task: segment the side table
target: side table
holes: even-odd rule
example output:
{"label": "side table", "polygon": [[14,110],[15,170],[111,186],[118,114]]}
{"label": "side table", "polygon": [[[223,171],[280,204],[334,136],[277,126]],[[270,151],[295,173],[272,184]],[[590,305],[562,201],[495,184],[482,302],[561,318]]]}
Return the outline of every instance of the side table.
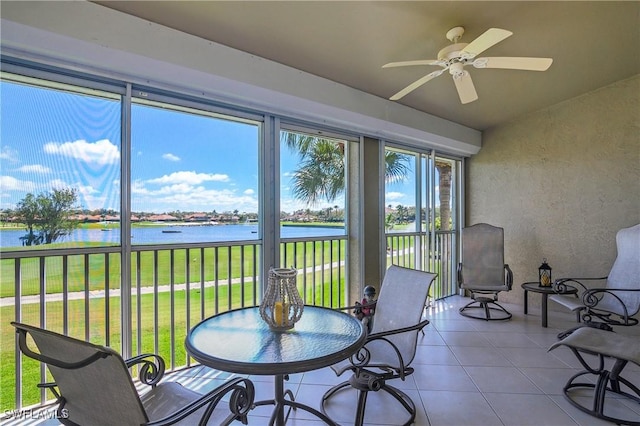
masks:
{"label": "side table", "polygon": [[541,317],[542,327],[546,328],[548,324],[548,296],[551,294],[577,294],[578,290],[574,287],[568,286],[566,291],[559,293],[555,292],[552,286],[546,287],[540,286],[538,282],[526,282],[521,285],[524,291],[524,315],[528,314],[528,292],[540,293],[542,295],[541,306]]}

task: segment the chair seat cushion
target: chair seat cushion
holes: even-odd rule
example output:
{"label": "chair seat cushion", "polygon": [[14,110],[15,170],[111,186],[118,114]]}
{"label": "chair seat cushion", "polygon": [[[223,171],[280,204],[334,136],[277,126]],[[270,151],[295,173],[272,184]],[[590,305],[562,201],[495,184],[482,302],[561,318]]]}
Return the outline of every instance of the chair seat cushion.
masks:
{"label": "chair seat cushion", "polygon": [[573,311],[584,309],[585,307],[581,299],[573,296],[561,295],[554,294],[554,295],[549,296],[549,300],[551,300]]}
{"label": "chair seat cushion", "polygon": [[[174,413],[202,396],[197,392],[188,389],[176,382],[164,382],[149,390],[148,392],[141,396],[141,400],[150,421],[155,421]],[[201,418],[206,408],[202,408],[177,424],[180,425],[190,425],[197,424],[197,419]]]}
{"label": "chair seat cushion", "polygon": [[606,356],[628,361],[640,365],[640,339],[636,336],[629,336],[623,335],[609,331],[588,327],[581,327],[562,340],[553,344],[548,350],[552,350],[560,346],[565,346],[592,353]]}
{"label": "chair seat cushion", "polygon": [[506,291],[510,290],[508,286],[503,282],[497,282],[492,284],[484,283],[470,283],[464,282],[466,283],[460,284],[461,288],[463,288],[473,292],[483,292],[488,293],[495,292]]}
{"label": "chair seat cushion", "polygon": [[[150,421],[156,421],[166,416],[173,414],[204,395],[186,388],[179,383],[175,382],[163,382],[140,397]],[[223,397],[207,423],[209,425],[219,425],[225,423],[230,414],[228,410],[228,397]],[[174,425],[185,426],[192,426],[198,424],[205,412],[207,405],[199,409]],[[206,391],[211,391],[213,388],[207,388]]]}
{"label": "chair seat cushion", "polygon": [[154,421],[164,417],[187,405],[201,396],[199,393],[185,388],[180,384],[176,382],[166,382],[160,384],[153,388],[143,395],[141,395],[141,400],[150,421]]}

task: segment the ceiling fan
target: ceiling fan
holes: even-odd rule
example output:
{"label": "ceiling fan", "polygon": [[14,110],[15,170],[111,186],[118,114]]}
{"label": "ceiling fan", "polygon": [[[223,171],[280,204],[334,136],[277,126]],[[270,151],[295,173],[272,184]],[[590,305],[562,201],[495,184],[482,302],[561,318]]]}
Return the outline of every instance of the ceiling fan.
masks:
{"label": "ceiling fan", "polygon": [[469,72],[463,68],[467,65],[472,65],[476,68],[491,68],[538,71],[546,71],[554,60],[549,58],[515,57],[491,57],[475,58],[481,53],[512,35],[513,33],[503,29],[493,28],[489,29],[470,43],[458,43],[464,32],[464,27],[455,27],[447,32],[446,37],[453,43],[439,51],[437,59],[396,62],[386,64],[381,68],[428,65],[443,67],[440,69],[432,72],[419,79],[392,96],[389,100],[398,100],[448,70],[452,76],[462,105],[479,99]]}

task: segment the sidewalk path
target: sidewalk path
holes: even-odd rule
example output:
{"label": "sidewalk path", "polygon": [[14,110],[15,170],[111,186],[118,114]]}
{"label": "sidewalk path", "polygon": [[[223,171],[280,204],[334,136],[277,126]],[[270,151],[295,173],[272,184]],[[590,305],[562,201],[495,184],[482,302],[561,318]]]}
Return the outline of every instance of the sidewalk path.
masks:
{"label": "sidewalk path", "polygon": [[[29,304],[40,303],[40,295],[32,295],[30,296],[23,296],[20,301],[22,305]],[[45,295],[45,303],[63,301],[63,293],[53,293]],[[76,292],[69,292],[67,296],[68,300],[81,300],[85,298],[85,291],[78,291]],[[6,297],[0,299],[0,307],[11,306],[15,305],[15,297]],[[95,290],[89,292],[89,299],[105,298],[105,290]],[[152,294],[154,291],[154,286],[144,286],[140,288],[140,294]],[[121,297],[121,290],[118,288],[109,290],[109,297]],[[160,285],[157,292],[169,292],[171,287],[168,285]],[[174,291],[181,291],[186,289],[186,284],[174,284]],[[190,289],[196,289],[200,288],[200,282],[192,283]],[[211,287],[215,285],[215,282],[205,282],[205,287]],[[134,287],[131,292],[132,296],[136,296],[139,292]],[[219,285],[228,285],[227,280],[217,282]],[[232,283],[239,283],[241,279],[233,279]]]}
{"label": "sidewalk path", "polygon": [[[299,274],[317,272],[338,267],[344,265],[344,261],[340,262],[335,262],[329,265],[320,265],[315,267],[309,267],[304,271],[298,271]],[[29,304],[40,303],[40,295],[32,295],[30,296],[23,296],[20,301],[21,305]],[[45,303],[63,301],[63,293],[45,294]],[[82,291],[68,293],[67,300],[81,300],[85,298],[85,292]],[[15,306],[15,297],[5,297],[0,299],[0,307],[11,306]],[[105,290],[95,290],[89,292],[89,298],[105,298]],[[154,286],[144,286],[140,288],[140,294],[152,294],[154,291]],[[109,297],[120,297],[122,291],[118,288],[109,290]],[[160,285],[157,292],[170,292],[171,286],[169,285]],[[182,291],[186,289],[186,284],[174,284],[174,291]],[[190,284],[190,289],[196,289],[200,288],[200,282],[195,282]],[[217,281],[219,286],[227,286],[229,283],[227,279]],[[215,286],[215,281],[208,281],[204,283],[205,288]],[[238,284],[242,282],[242,278],[235,278],[231,280],[231,284]],[[136,288],[132,288],[131,295],[135,297],[138,293]]]}

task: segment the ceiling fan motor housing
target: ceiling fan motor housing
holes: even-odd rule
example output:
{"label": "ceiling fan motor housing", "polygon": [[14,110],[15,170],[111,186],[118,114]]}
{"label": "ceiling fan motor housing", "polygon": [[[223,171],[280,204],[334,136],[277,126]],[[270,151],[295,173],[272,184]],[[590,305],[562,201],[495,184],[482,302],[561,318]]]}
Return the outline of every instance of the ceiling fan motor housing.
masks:
{"label": "ceiling fan motor housing", "polygon": [[463,59],[460,53],[469,43],[457,43],[448,46],[444,48],[439,51],[437,56],[438,60],[446,62],[457,59]]}

